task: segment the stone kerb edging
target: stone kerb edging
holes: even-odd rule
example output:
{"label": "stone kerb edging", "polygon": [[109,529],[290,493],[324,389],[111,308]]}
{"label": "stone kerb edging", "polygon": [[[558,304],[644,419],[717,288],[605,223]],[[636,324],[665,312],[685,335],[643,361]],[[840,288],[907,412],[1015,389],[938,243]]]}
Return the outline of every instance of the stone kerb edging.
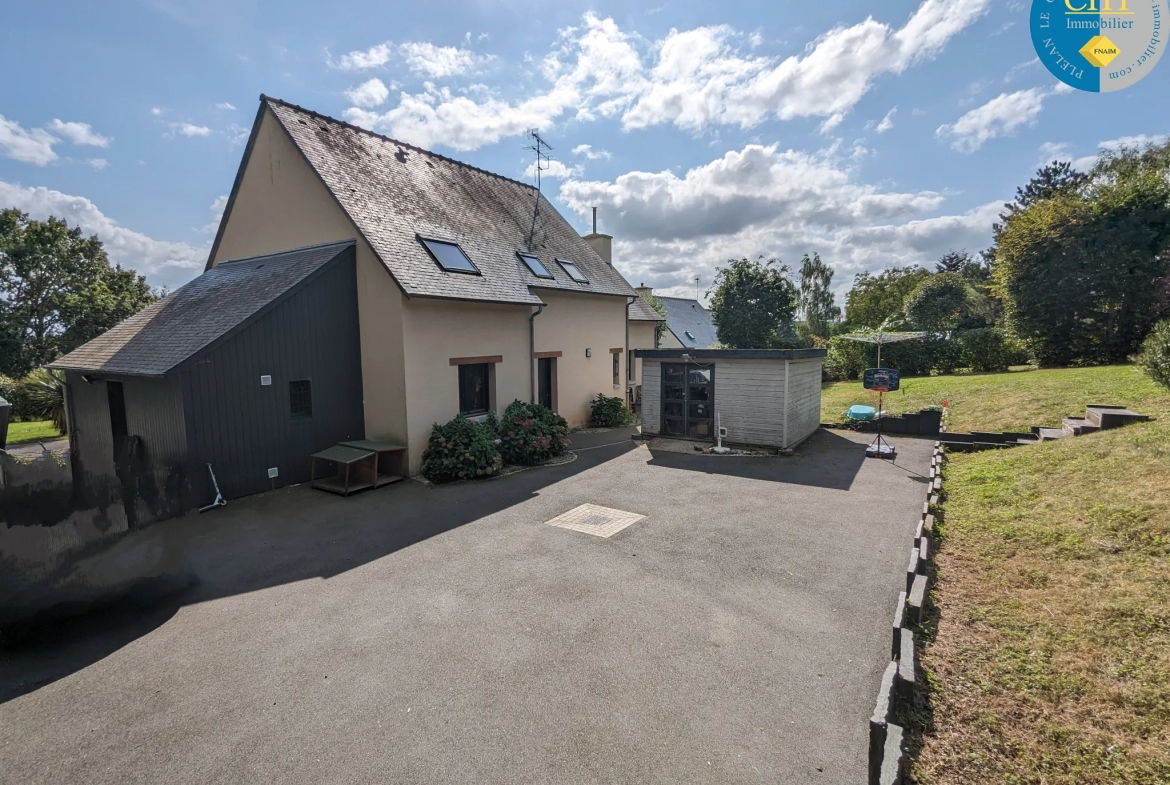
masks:
{"label": "stone kerb edging", "polygon": [[869,721],[868,785],[901,785],[904,773],[904,729],[892,721],[904,709],[910,707],[916,686],[916,658],[914,632],[910,625],[923,621],[929,586],[929,563],[935,524],[935,515],[942,490],[941,468],[946,456],[939,441],[935,441],[926,491],[928,497],[915,531],[903,590],[899,594],[892,624],[891,659],[883,675],[874,711]]}

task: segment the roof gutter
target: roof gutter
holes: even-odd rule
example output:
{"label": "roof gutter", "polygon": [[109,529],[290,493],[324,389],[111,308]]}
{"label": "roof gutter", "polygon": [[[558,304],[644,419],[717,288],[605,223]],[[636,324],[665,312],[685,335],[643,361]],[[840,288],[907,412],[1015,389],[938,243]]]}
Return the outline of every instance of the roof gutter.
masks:
{"label": "roof gutter", "polygon": [[530,372],[531,404],[537,404],[537,361],[535,357],[535,329],[534,324],[535,318],[542,313],[544,306],[540,304],[535,311],[530,315],[530,355],[529,360]]}

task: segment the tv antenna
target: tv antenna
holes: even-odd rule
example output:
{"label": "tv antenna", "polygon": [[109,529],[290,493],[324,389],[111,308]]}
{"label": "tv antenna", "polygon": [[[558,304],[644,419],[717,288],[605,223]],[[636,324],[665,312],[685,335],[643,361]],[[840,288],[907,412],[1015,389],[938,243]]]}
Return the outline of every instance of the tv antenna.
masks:
{"label": "tv antenna", "polygon": [[536,180],[536,193],[534,199],[534,207],[532,223],[527,239],[527,247],[530,251],[534,249],[538,221],[540,217],[541,191],[542,182],[541,173],[550,167],[552,158],[545,152],[553,149],[540,135],[537,129],[533,128],[527,131],[526,135],[533,143],[523,148],[535,152],[535,163],[534,172]]}
{"label": "tv antenna", "polygon": [[695,300],[698,301],[699,299],[699,287],[701,279],[701,275],[694,275],[695,289]]}
{"label": "tv antenna", "polygon": [[540,135],[537,129],[529,129],[525,134],[533,143],[523,148],[535,152],[535,173],[537,188],[539,193],[541,189],[541,173],[549,168],[552,158],[545,152],[553,149]]}

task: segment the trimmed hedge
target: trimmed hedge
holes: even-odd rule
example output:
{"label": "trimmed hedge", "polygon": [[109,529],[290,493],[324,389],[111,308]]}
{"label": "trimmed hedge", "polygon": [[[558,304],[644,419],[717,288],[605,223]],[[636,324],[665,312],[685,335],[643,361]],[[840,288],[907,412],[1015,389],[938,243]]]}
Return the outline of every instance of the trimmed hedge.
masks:
{"label": "trimmed hedge", "polygon": [[488,422],[483,424],[476,423],[460,414],[445,424],[434,423],[428,445],[424,452],[421,470],[424,477],[436,483],[441,483],[492,476],[502,468],[503,460],[499,451],[495,418],[491,415]]}
{"label": "trimmed hedge", "polygon": [[564,454],[569,444],[567,423],[564,418],[539,404],[531,404],[516,400],[507,407],[499,424],[498,432],[500,453],[507,463],[528,466],[535,465]]}
{"label": "trimmed hedge", "polygon": [[[999,328],[977,328],[954,331],[949,338],[941,335],[883,345],[882,350],[882,366],[899,370],[903,376],[946,375],[963,367],[978,372],[1004,371],[1011,365],[1025,364],[1029,359],[1018,342],[1008,337]],[[835,381],[859,379],[862,371],[877,364],[877,349],[875,345],[849,340],[843,336],[834,336],[830,341],[824,367],[826,379]]]}
{"label": "trimmed hedge", "polygon": [[595,427],[611,427],[624,425],[630,422],[631,416],[623,397],[608,397],[599,392],[597,396],[591,403],[591,425]]}

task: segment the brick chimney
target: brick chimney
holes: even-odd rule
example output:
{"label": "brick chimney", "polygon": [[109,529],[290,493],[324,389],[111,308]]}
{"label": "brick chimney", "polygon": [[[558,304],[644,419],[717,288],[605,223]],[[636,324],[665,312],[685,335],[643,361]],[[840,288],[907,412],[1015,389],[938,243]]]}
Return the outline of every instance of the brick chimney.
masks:
{"label": "brick chimney", "polygon": [[635,288],[635,290],[638,294],[638,295],[644,299],[648,296],[653,294],[653,290],[652,287],[648,287],[644,283]]}
{"label": "brick chimney", "polygon": [[612,266],[612,236],[603,234],[597,232],[597,207],[592,207],[593,223],[592,232],[582,237],[604,261]]}

